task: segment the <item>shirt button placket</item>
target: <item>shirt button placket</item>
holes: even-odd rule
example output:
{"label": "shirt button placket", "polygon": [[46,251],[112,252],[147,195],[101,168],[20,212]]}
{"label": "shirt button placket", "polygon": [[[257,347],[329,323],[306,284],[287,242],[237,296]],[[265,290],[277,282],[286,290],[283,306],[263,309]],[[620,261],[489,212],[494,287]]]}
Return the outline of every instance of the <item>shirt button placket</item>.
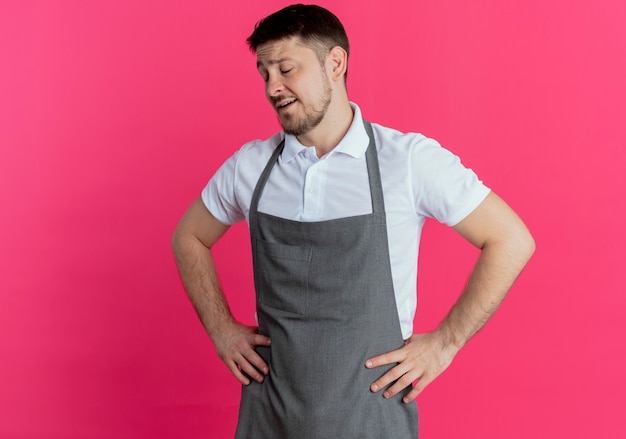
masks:
{"label": "shirt button placket", "polygon": [[319,207],[318,203],[319,193],[319,183],[318,168],[317,170],[318,163],[314,163],[307,172],[305,181],[304,206],[304,216],[309,220],[316,220],[319,215]]}

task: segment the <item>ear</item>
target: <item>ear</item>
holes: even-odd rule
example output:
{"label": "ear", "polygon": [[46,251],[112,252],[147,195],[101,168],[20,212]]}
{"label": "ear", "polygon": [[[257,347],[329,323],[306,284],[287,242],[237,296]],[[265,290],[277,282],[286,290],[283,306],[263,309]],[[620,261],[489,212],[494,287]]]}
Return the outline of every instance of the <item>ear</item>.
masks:
{"label": "ear", "polygon": [[327,55],[327,66],[329,69],[330,76],[333,81],[339,80],[345,73],[347,69],[348,56],[345,50],[339,46],[335,46],[330,49]]}

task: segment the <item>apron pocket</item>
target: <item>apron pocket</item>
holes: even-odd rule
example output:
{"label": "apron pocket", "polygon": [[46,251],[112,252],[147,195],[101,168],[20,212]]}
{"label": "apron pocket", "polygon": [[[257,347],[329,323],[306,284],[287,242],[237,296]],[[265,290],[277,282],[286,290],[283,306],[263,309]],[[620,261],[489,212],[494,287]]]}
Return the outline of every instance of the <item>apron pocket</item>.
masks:
{"label": "apron pocket", "polygon": [[311,248],[301,247],[269,242],[256,239],[256,262],[255,273],[257,301],[262,304],[275,308],[299,314],[305,314],[308,285],[309,264],[311,259],[312,252]]}

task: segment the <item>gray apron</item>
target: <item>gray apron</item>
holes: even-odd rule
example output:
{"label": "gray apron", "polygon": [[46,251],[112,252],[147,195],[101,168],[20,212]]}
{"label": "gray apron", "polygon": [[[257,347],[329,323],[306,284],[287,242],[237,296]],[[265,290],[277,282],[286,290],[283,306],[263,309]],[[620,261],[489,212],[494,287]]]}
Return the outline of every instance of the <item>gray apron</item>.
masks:
{"label": "gray apron", "polygon": [[370,385],[394,365],[368,369],[363,365],[368,358],[403,347],[403,343],[392,282],[383,196],[375,142],[370,124],[364,122],[370,141],[366,155],[373,212],[369,214],[317,222],[298,222],[258,212],[258,202],[272,169],[284,147],[284,141],[279,144],[263,171],[253,194],[249,215],[257,305],[259,332],[271,338],[272,347],[257,347],[257,351],[268,364],[270,372],[263,383],[252,382],[243,387],[236,439],[323,439],[330,438],[413,439],[418,437],[417,407],[414,403],[404,404],[401,399],[411,388],[390,399],[370,391]]}

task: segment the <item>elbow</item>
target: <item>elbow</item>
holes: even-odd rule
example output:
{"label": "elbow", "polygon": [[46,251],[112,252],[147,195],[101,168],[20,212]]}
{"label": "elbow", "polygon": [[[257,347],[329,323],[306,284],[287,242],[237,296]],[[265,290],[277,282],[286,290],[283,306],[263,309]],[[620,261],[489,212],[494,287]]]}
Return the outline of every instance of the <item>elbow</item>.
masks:
{"label": "elbow", "polygon": [[524,248],[524,251],[526,262],[528,262],[536,251],[536,243],[533,237],[529,234],[528,238],[526,240]]}
{"label": "elbow", "polygon": [[529,258],[533,255],[536,250],[536,242],[531,234],[529,232],[528,237],[528,246]]}
{"label": "elbow", "polygon": [[519,232],[516,241],[515,252],[522,261],[524,265],[529,261],[536,250],[536,244],[535,240],[529,230],[525,228]]}
{"label": "elbow", "polygon": [[180,224],[179,224],[174,231],[171,238],[171,244],[172,250],[175,256],[178,256],[182,251],[182,249],[187,238],[185,233]]}
{"label": "elbow", "polygon": [[533,237],[527,228],[522,224],[519,226],[510,228],[501,234],[499,239],[491,241],[487,241],[482,248],[483,251],[495,252],[500,254],[500,256],[521,271],[531,258],[536,249],[536,243]]}

